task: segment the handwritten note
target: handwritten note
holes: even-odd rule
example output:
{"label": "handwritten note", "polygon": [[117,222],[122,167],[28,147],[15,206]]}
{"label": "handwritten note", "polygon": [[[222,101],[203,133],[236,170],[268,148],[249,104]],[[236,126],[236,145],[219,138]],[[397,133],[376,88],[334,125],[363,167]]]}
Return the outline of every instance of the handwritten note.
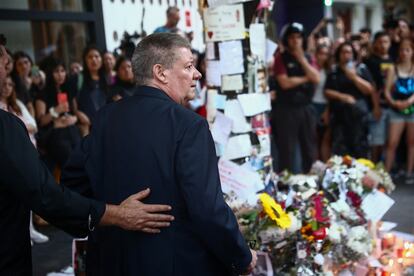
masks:
{"label": "handwritten note", "polygon": [[244,39],[245,35],[245,27],[243,6],[241,3],[236,5],[225,5],[209,8],[204,9],[204,20],[205,34],[206,42],[217,41],[224,41],[231,40]]}

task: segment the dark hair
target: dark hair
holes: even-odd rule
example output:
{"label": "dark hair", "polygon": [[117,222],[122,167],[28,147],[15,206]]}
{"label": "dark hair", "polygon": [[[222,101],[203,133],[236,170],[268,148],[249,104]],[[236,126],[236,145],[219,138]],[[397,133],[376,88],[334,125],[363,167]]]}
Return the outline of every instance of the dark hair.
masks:
{"label": "dark hair", "polygon": [[191,46],[187,39],[184,38],[179,35],[171,33],[155,33],[146,37],[140,41],[134,51],[132,59],[132,65],[137,85],[146,85],[153,77],[153,65],[160,64],[167,68],[171,68],[177,59],[176,50],[180,48],[186,48],[191,50]]}
{"label": "dark hair", "polygon": [[389,34],[387,32],[383,31],[379,31],[377,32],[376,32],[374,36],[373,41],[374,42],[385,36],[388,36],[389,38]]}
{"label": "dark hair", "polygon": [[176,12],[179,12],[179,8],[176,6],[171,6],[167,8],[166,13],[168,17],[171,13],[172,14]]}
{"label": "dark hair", "polygon": [[352,34],[350,38],[350,41],[360,41],[361,39],[361,35],[359,34]]}
{"label": "dark hair", "polygon": [[0,36],[0,45],[5,46],[6,46],[7,42],[7,40],[3,33],[1,33]]}
{"label": "dark hair", "polygon": [[49,88],[53,88],[55,89],[56,85],[55,78],[54,80],[53,74],[56,69],[60,66],[61,66],[66,70],[64,62],[62,60],[55,58],[51,58],[48,62],[45,67],[46,79],[46,87]]}
{"label": "dark hair", "polygon": [[358,31],[361,33],[367,33],[371,34],[372,32],[372,30],[370,28],[366,27],[362,28]]}
{"label": "dark hair", "polygon": [[[410,46],[413,52],[414,52],[414,47],[414,43],[411,39],[407,38],[403,38],[400,42],[399,45],[398,54],[400,51],[401,46],[405,43],[409,43]],[[413,54],[413,55],[411,59],[411,62],[414,63],[414,53]],[[398,55],[397,63],[400,63],[401,61]]]}
{"label": "dark hair", "polygon": [[339,63],[340,52],[341,52],[343,48],[347,46],[351,47],[353,55],[353,60],[356,60],[358,56],[358,54],[354,48],[351,42],[347,41],[342,43],[337,47],[337,48],[334,55],[336,64],[337,63]]}
{"label": "dark hair", "polygon": [[[102,60],[102,53],[100,49],[97,46],[93,45],[88,45],[84,50],[82,56],[83,65],[84,69],[82,72],[83,76],[83,87],[92,85],[91,84],[92,80],[92,78],[86,61],[88,53],[94,50],[98,52]],[[108,82],[105,70],[103,63],[103,59],[101,62],[101,66],[98,71],[99,80],[99,84],[102,90],[106,93],[107,93],[108,87]]]}
{"label": "dark hair", "polygon": [[118,57],[115,64],[114,69],[115,73],[116,72],[120,69],[119,68],[122,64],[123,63],[126,61],[132,62],[131,61],[131,60],[125,56],[122,55]]}
{"label": "dark hair", "polygon": [[7,105],[11,106],[11,107],[15,113],[16,113],[21,116],[22,112],[20,108],[17,103],[16,87],[16,83],[15,82],[11,76],[7,76],[6,79],[8,78],[12,81],[14,86],[13,85],[13,90],[11,94],[7,100]]}
{"label": "dark hair", "polygon": [[331,66],[332,55],[331,54],[330,47],[328,45],[324,44],[318,44],[316,48],[316,49],[315,53],[317,54],[323,49],[328,49],[328,57],[326,61],[323,65],[323,68],[327,71],[329,71]]}
{"label": "dark hair", "polygon": [[394,29],[398,27],[398,21],[394,19],[390,19],[390,20],[385,21],[383,25],[383,27],[385,30],[390,29]]}
{"label": "dark hair", "polygon": [[18,59],[23,58],[27,58],[31,64],[32,65],[33,65],[33,61],[31,57],[30,58],[29,54],[23,51],[18,51],[14,53],[13,58],[14,62],[16,63]]}

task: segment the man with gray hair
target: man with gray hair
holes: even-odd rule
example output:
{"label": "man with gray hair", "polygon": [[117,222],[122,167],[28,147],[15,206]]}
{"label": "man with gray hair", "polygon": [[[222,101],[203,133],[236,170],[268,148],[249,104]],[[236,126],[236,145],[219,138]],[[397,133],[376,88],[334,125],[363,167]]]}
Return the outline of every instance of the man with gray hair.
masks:
{"label": "man with gray hair", "polygon": [[[171,209],[171,206],[157,205],[147,205],[139,201],[151,194],[149,189],[137,193],[133,192],[127,199],[118,201],[119,205],[107,204],[83,197],[56,183],[45,165],[41,160],[28,135],[26,128],[21,120],[13,114],[0,109],[0,233],[0,275],[26,276],[32,274],[31,249],[29,231],[29,208],[53,224],[76,236],[86,236],[89,231],[94,231],[95,226],[117,226],[127,230],[138,230],[150,233],[158,233],[160,227],[167,227],[174,217],[163,214],[156,214],[156,212],[165,212]],[[0,89],[7,75],[6,65],[9,61],[9,57],[5,48],[6,38],[0,33]]]}
{"label": "man with gray hair", "polygon": [[180,19],[179,8],[175,6],[172,6],[167,9],[166,13],[167,21],[165,25],[159,27],[154,30],[154,33],[161,33],[168,32],[175,33],[179,33],[180,31],[177,26]]}
{"label": "man with gray hair", "polygon": [[170,227],[162,230],[157,236],[108,228],[95,230],[89,237],[87,269],[88,275],[204,275],[219,276],[249,273],[255,265],[256,259],[255,252],[250,250],[240,232],[236,218],[223,198],[217,165],[214,142],[205,119],[182,106],[194,98],[196,83],[202,76],[194,66],[192,53],[188,40],[169,32],[149,35],[137,45],[132,60],[134,73],[138,86],[133,96],[103,107],[99,112],[89,138],[85,139],[79,156],[83,155],[84,159],[71,159],[64,173],[64,183],[70,186],[71,175],[80,176],[77,168],[85,166],[85,174],[90,180],[90,187],[81,187],[79,191],[88,190],[95,199],[116,203],[131,192],[148,185],[153,193],[144,203],[155,202],[172,206],[172,214],[175,218]]}

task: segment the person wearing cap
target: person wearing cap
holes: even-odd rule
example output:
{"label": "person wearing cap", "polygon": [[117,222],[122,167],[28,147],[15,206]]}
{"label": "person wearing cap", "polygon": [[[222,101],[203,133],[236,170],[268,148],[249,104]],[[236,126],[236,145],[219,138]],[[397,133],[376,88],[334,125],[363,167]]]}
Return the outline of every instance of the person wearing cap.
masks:
{"label": "person wearing cap", "polygon": [[272,113],[273,133],[278,153],[278,171],[287,170],[293,172],[298,170],[295,167],[295,151],[299,143],[302,162],[302,171],[306,172],[310,169],[312,164],[316,159],[317,154],[316,141],[316,121],[311,104],[314,91],[314,85],[318,83],[320,78],[318,71],[311,65],[310,58],[304,53],[304,32],[302,24],[298,23],[290,23],[283,28],[281,36],[284,52],[278,51],[275,55],[274,68],[274,72],[277,84],[277,98]]}
{"label": "person wearing cap", "polygon": [[[139,201],[147,197],[151,193],[148,189],[132,195],[125,200],[108,204],[83,197],[56,183],[31,142],[23,122],[14,115],[0,109],[0,234],[0,275],[7,275],[20,276],[32,275],[31,251],[29,231],[29,211],[32,210],[53,224],[73,235],[83,237],[94,230],[95,226],[117,226],[126,230],[138,230],[148,233],[159,233],[159,228],[168,226],[173,217],[169,215],[156,213],[172,210],[170,206],[145,204]],[[7,75],[6,68],[8,56],[4,46],[6,42],[4,36],[0,34],[0,87],[2,87]]]}

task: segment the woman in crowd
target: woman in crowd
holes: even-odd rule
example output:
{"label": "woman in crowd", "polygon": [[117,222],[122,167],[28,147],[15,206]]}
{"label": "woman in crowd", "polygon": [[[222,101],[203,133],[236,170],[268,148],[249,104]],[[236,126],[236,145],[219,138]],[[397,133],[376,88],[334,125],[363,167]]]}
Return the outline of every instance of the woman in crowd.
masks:
{"label": "woman in crowd", "polygon": [[[0,91],[0,109],[12,113],[21,119],[25,125],[27,129],[30,138],[34,146],[36,146],[35,134],[37,131],[37,127],[36,122],[29,112],[24,104],[16,98],[15,84],[11,77],[7,77],[4,82],[2,87]],[[49,240],[48,237],[42,234],[35,229],[33,223],[32,214],[30,214],[30,222],[29,229],[30,235],[32,242],[41,243],[47,242]]]}
{"label": "woman in crowd", "polygon": [[321,44],[316,47],[315,55],[315,59],[317,67],[319,71],[320,77],[320,82],[316,85],[315,89],[315,93],[312,100],[313,106],[315,110],[316,117],[318,124],[318,141],[319,149],[318,156],[320,160],[326,162],[330,156],[330,140],[328,128],[329,117],[329,113],[328,109],[327,100],[324,93],[324,88],[327,76],[331,69],[330,56],[330,48],[325,44]]}
{"label": "woman in crowd", "polygon": [[84,69],[82,73],[83,75],[83,83],[80,91],[77,96],[77,106],[80,112],[81,110],[87,117],[87,121],[80,121],[82,128],[82,134],[85,135],[89,132],[89,128],[98,110],[106,104],[108,94],[108,84],[104,67],[102,61],[102,57],[99,51],[99,49],[94,46],[89,46],[84,50],[83,57]]}
{"label": "woman in crowd", "polygon": [[30,56],[26,53],[22,51],[17,51],[13,56],[14,63],[13,66],[13,70],[11,75],[13,80],[16,85],[16,94],[18,99],[25,104],[31,115],[34,117],[34,110],[33,99],[30,94],[30,90],[32,85],[31,71],[32,71],[33,62]]}
{"label": "woman in crowd", "polygon": [[115,65],[116,61],[114,56],[111,52],[107,51],[106,50],[103,54],[103,64],[108,82],[109,85],[113,85],[115,82],[116,72]]}
{"label": "woman in crowd", "polygon": [[340,44],[335,53],[336,66],[328,75],[325,87],[325,94],[330,102],[332,140],[332,153],[342,155],[348,154],[356,158],[363,157],[367,157],[368,152],[367,129],[367,116],[369,112],[367,101],[370,97],[375,107],[379,104],[374,95],[374,89],[370,73],[365,65],[356,63],[357,55],[351,43],[345,42]]}
{"label": "woman in crowd", "polygon": [[55,165],[61,167],[66,163],[73,148],[81,139],[80,132],[76,124],[78,120],[76,113],[73,96],[75,91],[74,85],[70,86],[67,81],[65,68],[63,62],[56,60],[51,60],[47,72],[47,83],[45,88],[37,98],[35,103],[37,119],[41,128],[42,146],[46,152],[46,154]]}
{"label": "woman in crowd", "polygon": [[134,93],[135,86],[134,81],[134,77],[132,69],[132,65],[130,60],[124,56],[120,56],[117,61],[115,65],[116,76],[114,85],[110,88],[110,96],[108,100],[110,102],[119,100],[125,97],[132,96]]}
{"label": "woman in crowd", "polygon": [[385,166],[388,171],[390,171],[394,162],[396,149],[401,139],[402,133],[406,128],[407,140],[407,160],[406,183],[414,184],[413,167],[414,169],[414,47],[413,42],[409,39],[404,39],[400,42],[399,53],[399,57],[394,67],[389,70],[387,77],[385,89],[385,96],[387,101],[391,108],[390,113],[388,136],[388,141],[386,151],[386,159]]}

